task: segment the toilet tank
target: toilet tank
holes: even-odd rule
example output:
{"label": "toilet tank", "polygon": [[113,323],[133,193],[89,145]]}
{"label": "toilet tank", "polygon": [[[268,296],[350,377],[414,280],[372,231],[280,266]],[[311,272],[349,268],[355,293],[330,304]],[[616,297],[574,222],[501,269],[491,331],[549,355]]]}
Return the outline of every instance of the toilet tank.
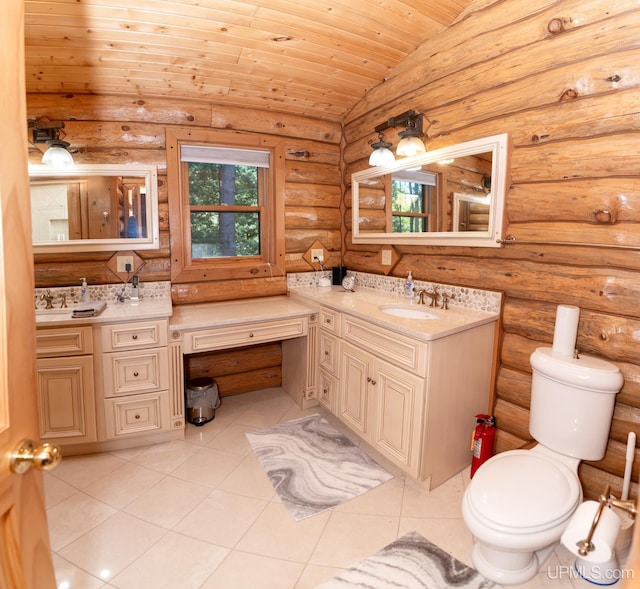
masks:
{"label": "toilet tank", "polygon": [[531,435],[544,446],[556,452],[582,460],[601,460],[605,454],[615,402],[615,396],[623,385],[623,377],[617,366],[599,358],[582,354],[577,357],[554,355],[552,348],[537,348],[530,357],[533,371],[529,427]]}

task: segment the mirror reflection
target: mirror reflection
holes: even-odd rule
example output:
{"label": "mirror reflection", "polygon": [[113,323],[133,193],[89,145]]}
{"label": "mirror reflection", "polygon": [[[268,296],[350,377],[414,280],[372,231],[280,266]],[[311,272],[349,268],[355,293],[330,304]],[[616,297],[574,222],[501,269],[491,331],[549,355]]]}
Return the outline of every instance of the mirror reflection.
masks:
{"label": "mirror reflection", "polygon": [[508,135],[498,135],[433,151],[421,156],[404,159],[389,166],[367,169],[352,176],[353,208],[353,243],[420,243],[435,244],[499,246],[502,231],[504,199],[506,188]]}
{"label": "mirror reflection", "polygon": [[67,251],[71,247],[76,251],[94,251],[98,249],[146,249],[157,247],[157,184],[155,168],[147,166],[77,166],[72,169],[54,170],[45,166],[33,166],[30,170],[30,188],[33,244],[37,251],[60,251]]}

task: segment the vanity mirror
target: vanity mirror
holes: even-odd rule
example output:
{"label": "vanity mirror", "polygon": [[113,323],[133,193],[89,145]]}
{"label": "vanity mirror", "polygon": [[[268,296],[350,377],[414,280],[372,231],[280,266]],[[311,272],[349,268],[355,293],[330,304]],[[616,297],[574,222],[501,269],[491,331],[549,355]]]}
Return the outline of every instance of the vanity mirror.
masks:
{"label": "vanity mirror", "polygon": [[435,150],[422,155],[397,161],[391,165],[369,168],[352,175],[352,193],[353,243],[367,244],[446,245],[488,247],[501,247],[504,227],[504,204],[509,181],[509,165],[510,143],[508,134],[500,134]]}
{"label": "vanity mirror", "polygon": [[135,165],[77,165],[70,168],[52,168],[48,166],[29,166],[33,242],[34,253],[75,252],[155,249],[159,247],[157,172],[155,166]]}

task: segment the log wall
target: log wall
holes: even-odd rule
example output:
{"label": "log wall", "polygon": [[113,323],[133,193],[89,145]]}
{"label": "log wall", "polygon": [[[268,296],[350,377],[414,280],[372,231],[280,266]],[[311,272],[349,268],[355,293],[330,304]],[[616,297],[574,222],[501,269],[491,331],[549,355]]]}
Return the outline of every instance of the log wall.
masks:
{"label": "log wall", "polygon": [[[246,110],[234,107],[223,107],[208,103],[178,101],[156,98],[134,100],[128,97],[42,94],[28,94],[27,99],[28,118],[32,120],[42,116],[65,122],[66,139],[71,143],[76,163],[150,164],[158,167],[159,199],[160,249],[135,252],[146,262],[140,274],[142,281],[170,280],[169,210],[166,171],[165,128],[175,125],[269,134],[284,139],[286,152],[285,190],[286,272],[308,271],[313,269],[302,257],[317,239],[330,253],[326,266],[339,265],[341,258],[341,207],[342,179],[340,159],[341,126],[337,123],[293,115],[251,109],[249,117]],[[86,276],[90,284],[112,283],[118,280],[105,265],[115,252],[76,254],[37,254],[35,258],[36,287],[77,285],[80,277]],[[171,292],[176,304],[282,294],[287,291],[284,276],[270,276],[263,279],[175,285]],[[40,163],[41,152],[33,147],[29,153],[30,163]]]}
{"label": "log wall", "polygon": [[[617,401],[606,457],[601,462],[581,464],[580,475],[587,496],[597,496],[608,482],[619,494],[623,472],[627,434],[633,430],[640,437],[640,355],[637,344],[640,327],[640,251],[637,247],[640,218],[640,41],[640,10],[633,0],[611,3],[589,0],[526,2],[508,0],[468,11],[448,30],[424,44],[352,110],[345,123],[346,228],[351,228],[350,175],[366,166],[375,125],[409,108],[425,114],[427,150],[497,133],[510,132],[514,147],[511,165],[512,185],[507,197],[507,230],[517,241],[500,249],[395,246],[402,257],[392,274],[404,277],[409,269],[416,279],[498,290],[505,294],[494,411],[499,429],[496,444],[498,452],[515,448],[531,441],[528,429],[531,376],[529,356],[536,347],[551,345],[557,304],[569,304],[581,307],[577,346],[580,351],[597,355],[618,364],[626,380]],[[380,273],[377,246],[353,245],[348,232],[344,261],[349,268]],[[637,494],[640,453],[636,450],[632,494]],[[397,142],[393,130],[384,136]]]}

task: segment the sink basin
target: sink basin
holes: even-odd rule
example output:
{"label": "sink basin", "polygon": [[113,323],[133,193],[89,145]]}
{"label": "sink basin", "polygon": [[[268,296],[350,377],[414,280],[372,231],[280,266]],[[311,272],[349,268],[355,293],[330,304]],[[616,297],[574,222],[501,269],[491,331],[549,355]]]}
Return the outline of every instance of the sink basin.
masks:
{"label": "sink basin", "polygon": [[379,307],[382,312],[391,315],[399,317],[417,319],[438,319],[440,316],[436,313],[410,305],[384,305]]}

